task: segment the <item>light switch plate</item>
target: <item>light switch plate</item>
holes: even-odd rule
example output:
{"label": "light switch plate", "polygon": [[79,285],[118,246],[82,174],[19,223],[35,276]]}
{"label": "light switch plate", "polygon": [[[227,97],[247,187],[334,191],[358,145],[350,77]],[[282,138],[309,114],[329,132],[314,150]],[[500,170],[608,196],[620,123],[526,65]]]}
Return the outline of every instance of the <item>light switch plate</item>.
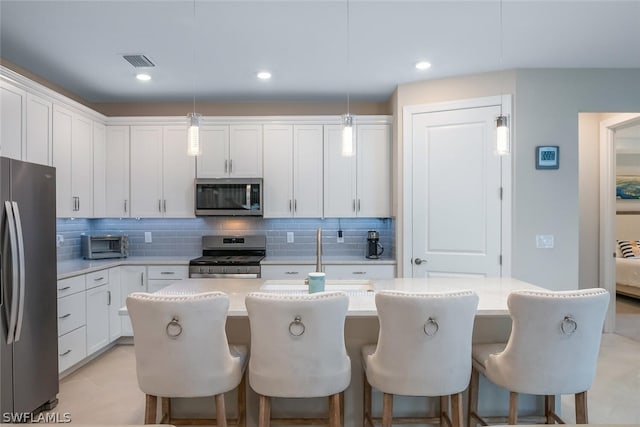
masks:
{"label": "light switch plate", "polygon": [[145,243],[151,243],[152,241],[152,233],[150,232],[146,232],[144,233],[145,239]]}
{"label": "light switch plate", "polygon": [[294,232],[287,232],[287,243],[293,243],[294,241]]}
{"label": "light switch plate", "polygon": [[536,235],[536,247],[539,248],[547,249],[554,248],[554,235]]}

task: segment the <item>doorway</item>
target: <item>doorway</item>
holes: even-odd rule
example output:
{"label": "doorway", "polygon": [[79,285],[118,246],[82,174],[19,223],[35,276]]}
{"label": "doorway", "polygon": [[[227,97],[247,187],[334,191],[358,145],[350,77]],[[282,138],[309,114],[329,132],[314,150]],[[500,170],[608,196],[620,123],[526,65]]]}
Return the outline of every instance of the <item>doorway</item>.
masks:
{"label": "doorway", "polygon": [[405,107],[403,111],[403,187],[404,213],[402,270],[405,277],[462,276],[510,276],[511,182],[511,156],[498,156],[495,152],[495,119],[501,113],[509,115],[511,110],[510,96],[497,96],[452,102]]}

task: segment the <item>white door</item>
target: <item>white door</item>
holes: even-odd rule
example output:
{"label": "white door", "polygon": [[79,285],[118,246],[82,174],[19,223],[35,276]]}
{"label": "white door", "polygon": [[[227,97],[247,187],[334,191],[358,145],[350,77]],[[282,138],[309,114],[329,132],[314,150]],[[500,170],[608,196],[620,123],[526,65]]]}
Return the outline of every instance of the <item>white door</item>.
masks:
{"label": "white door", "polygon": [[342,135],[341,125],[324,125],[324,216],[329,218],[334,217],[352,217],[356,216],[356,156],[343,156],[341,147]]}
{"label": "white door", "polygon": [[105,159],[106,169],[105,174],[106,178],[105,189],[106,193],[105,197],[106,203],[106,217],[129,217],[130,206],[129,195],[129,157],[130,135],[129,126],[108,126],[106,130],[106,146]]}
{"label": "white door", "polygon": [[159,126],[131,126],[130,155],[130,186],[131,208],[130,212],[132,217],[162,217],[162,150],[163,128]]}
{"label": "white door", "polygon": [[0,155],[19,160],[23,160],[23,142],[25,131],[25,106],[26,92],[3,81],[0,81]]}
{"label": "white door", "polygon": [[261,125],[230,125],[230,132],[229,159],[229,176],[246,178],[249,177],[262,177],[263,130]]}
{"label": "white door", "polygon": [[89,218],[93,216],[93,123],[92,119],[74,113],[72,124],[71,178],[72,197],[76,197],[76,210],[73,216],[83,218]]}
{"label": "white door", "polygon": [[198,178],[218,178],[228,176],[229,138],[229,125],[207,125],[201,127],[199,132],[200,136],[201,154],[197,158],[197,174]]}
{"label": "white door", "polygon": [[292,146],[293,134],[293,127],[289,125],[264,125],[263,193],[264,197],[264,218],[280,218],[291,217],[293,213],[292,177],[293,173],[293,150]]}
{"label": "white door", "polygon": [[106,126],[97,122],[93,122],[93,216],[97,218],[102,218],[106,216],[106,172],[107,168],[106,157]]}
{"label": "white door", "polygon": [[322,217],[323,213],[323,125],[294,125],[293,160],[294,216],[317,218]]}
{"label": "white door", "polygon": [[106,284],[86,291],[86,337],[87,355],[92,354],[104,347],[109,343],[109,326],[108,285]]}
{"label": "white door", "polygon": [[165,126],[164,130],[163,147],[163,213],[165,217],[188,217],[194,217],[194,199],[195,159],[187,154],[187,126]]}
{"label": "white door", "polygon": [[392,158],[390,130],[390,125],[368,125],[357,125],[357,147],[356,151],[357,161],[357,197],[356,208],[357,216],[364,217],[391,217],[391,197],[392,175],[391,170]]}
{"label": "white door", "polygon": [[454,276],[500,276],[501,226],[501,168],[500,157],[495,154],[495,118],[500,113],[499,106],[417,114],[413,117],[413,156],[412,160],[413,182],[413,277]]}
{"label": "white door", "polygon": [[53,157],[53,165],[56,169],[56,203],[57,217],[70,217],[75,216],[76,205],[73,200],[71,186],[72,178],[71,171],[72,165],[71,161],[72,151],[72,133],[73,113],[55,104],[53,108],[52,131]]}
{"label": "white door", "polygon": [[25,160],[31,162],[46,165],[52,165],[52,145],[51,141],[52,123],[52,111],[53,107],[52,103],[36,96],[32,94],[27,93],[26,119],[26,153]]}

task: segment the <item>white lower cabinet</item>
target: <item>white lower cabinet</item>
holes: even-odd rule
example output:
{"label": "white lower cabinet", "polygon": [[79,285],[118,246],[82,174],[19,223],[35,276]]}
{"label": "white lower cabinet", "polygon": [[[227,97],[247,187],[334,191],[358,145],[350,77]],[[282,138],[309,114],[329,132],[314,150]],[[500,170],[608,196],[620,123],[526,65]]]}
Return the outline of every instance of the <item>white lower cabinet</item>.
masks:
{"label": "white lower cabinet", "polygon": [[188,266],[178,265],[168,265],[166,266],[148,266],[148,292],[151,293],[155,292],[177,281],[188,277]]}
{"label": "white lower cabinet", "polygon": [[58,371],[62,372],[81,361],[86,357],[86,335],[85,326],[82,326],[58,338],[58,350],[59,354],[58,363]]}
{"label": "white lower cabinet", "polygon": [[85,289],[85,275],[59,280],[57,284],[58,292],[57,306],[58,312],[58,369],[60,373],[81,361],[87,356],[86,347],[86,312]]}
{"label": "white lower cabinet", "polygon": [[108,290],[108,283],[86,291],[86,307],[87,311],[86,322],[86,335],[87,355],[91,355],[109,344],[109,321]]}
{"label": "white lower cabinet", "polygon": [[342,280],[349,279],[353,280],[366,279],[392,279],[395,275],[395,266],[386,264],[380,265],[374,265],[357,264],[353,265],[325,265],[324,270],[327,279]]}
{"label": "white lower cabinet", "polygon": [[[147,287],[146,266],[120,266],[121,292],[120,308],[126,306],[126,299],[129,294],[135,292],[147,292]],[[133,332],[129,316],[127,315],[121,316],[122,336],[132,336]]]}
{"label": "white lower cabinet", "polygon": [[118,309],[122,308],[121,301],[122,301],[121,294],[122,296],[121,287],[121,267],[109,268],[108,274],[109,274],[108,294],[109,328],[109,342],[113,342],[121,336],[122,330],[122,323],[121,316]]}
{"label": "white lower cabinet", "polygon": [[294,264],[290,265],[261,265],[261,278],[266,280],[279,279],[303,279],[307,277],[309,272],[315,271],[315,264]]}

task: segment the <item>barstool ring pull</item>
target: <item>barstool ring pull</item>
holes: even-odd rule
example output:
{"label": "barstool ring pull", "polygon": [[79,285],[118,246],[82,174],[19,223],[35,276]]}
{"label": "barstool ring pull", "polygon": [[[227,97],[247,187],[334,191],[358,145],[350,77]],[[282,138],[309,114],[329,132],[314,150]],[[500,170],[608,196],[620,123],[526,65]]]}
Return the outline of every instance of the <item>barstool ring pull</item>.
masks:
{"label": "barstool ring pull", "polygon": [[561,328],[562,332],[566,335],[570,335],[574,333],[577,329],[578,325],[574,318],[569,315],[565,316],[561,324]]}
{"label": "barstool ring pull", "polygon": [[304,324],[301,320],[301,316],[297,315],[296,315],[294,319],[289,325],[289,331],[290,335],[295,336],[300,336],[304,334],[305,330],[306,329]]}
{"label": "barstool ring pull", "polygon": [[171,338],[176,338],[181,335],[183,329],[181,325],[177,316],[174,316],[170,322],[168,323],[166,327],[166,331],[167,335]]}
{"label": "barstool ring pull", "polygon": [[430,317],[429,317],[425,323],[423,329],[424,333],[428,336],[432,336],[436,334],[439,330],[439,326],[437,322],[434,318]]}

